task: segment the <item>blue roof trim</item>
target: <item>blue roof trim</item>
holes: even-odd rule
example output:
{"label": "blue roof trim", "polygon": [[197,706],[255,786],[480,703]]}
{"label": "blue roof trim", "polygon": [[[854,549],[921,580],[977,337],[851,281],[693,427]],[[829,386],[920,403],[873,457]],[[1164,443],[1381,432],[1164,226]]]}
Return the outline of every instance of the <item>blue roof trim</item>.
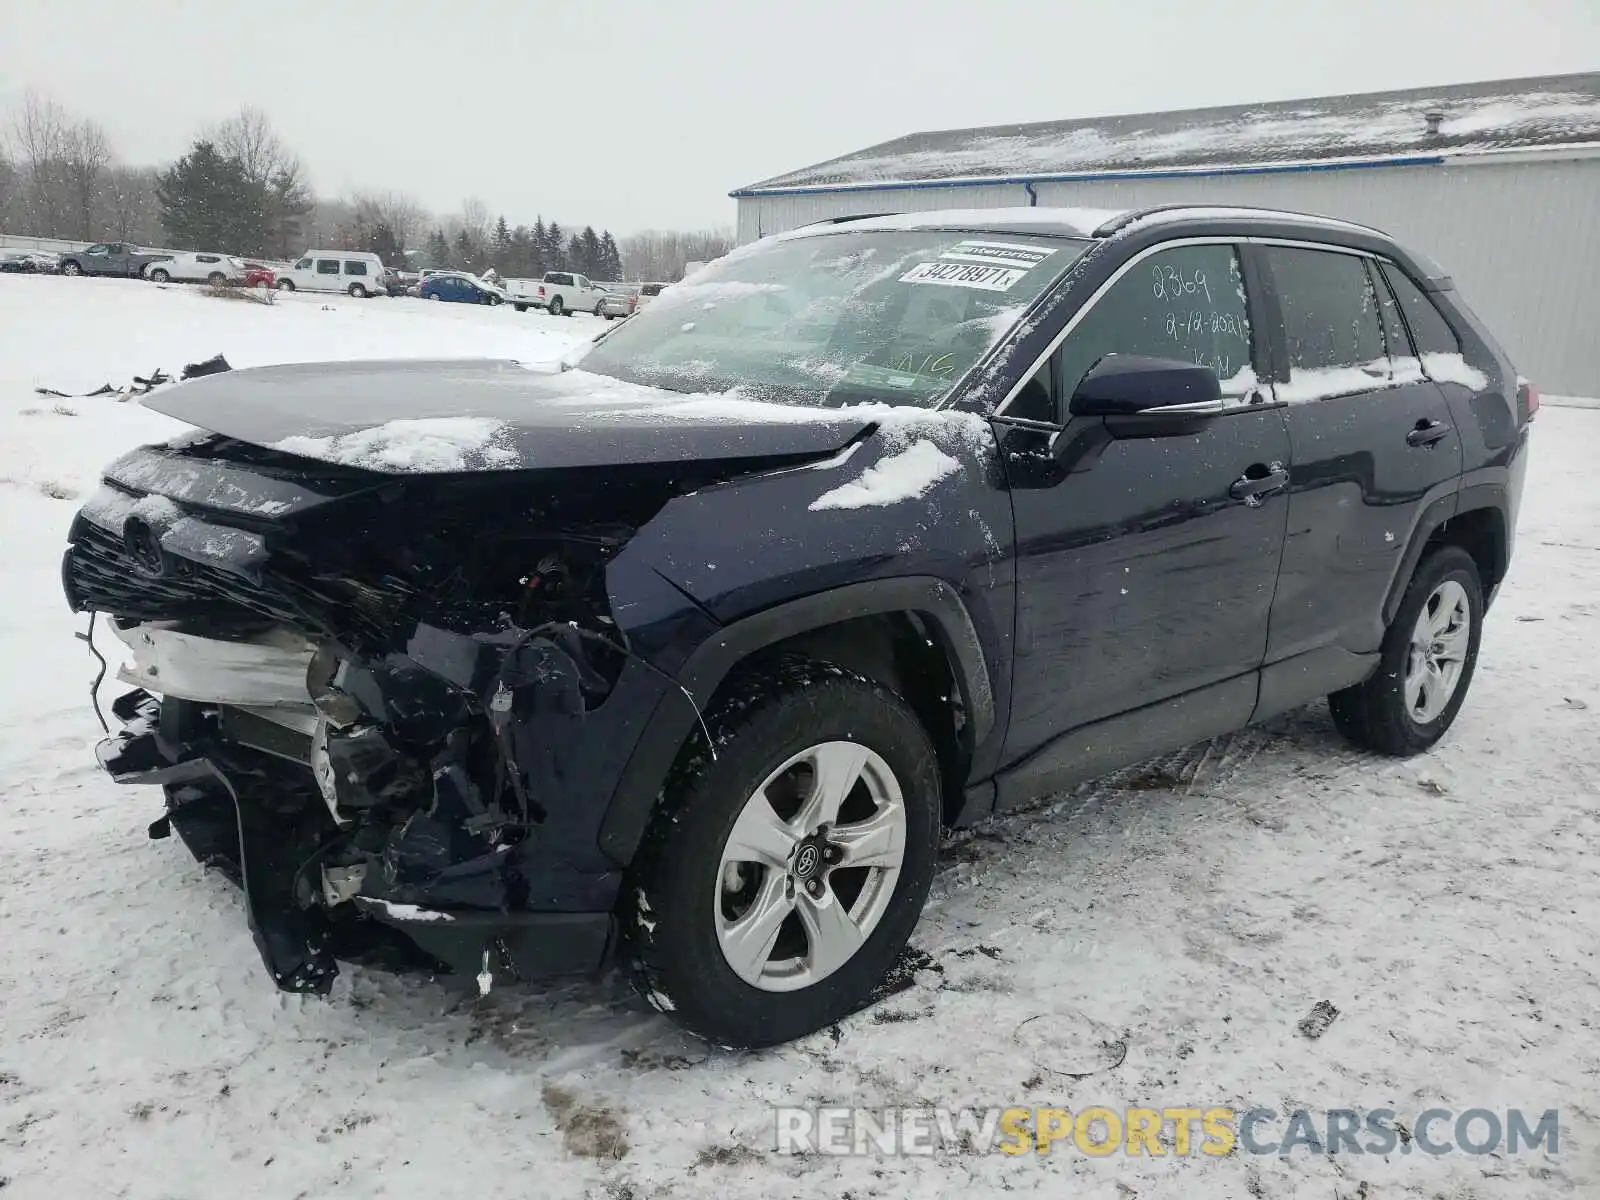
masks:
{"label": "blue roof trim", "polygon": [[940,180],[869,182],[765,188],[741,188],[728,193],[734,199],[774,196],[828,194],[869,191],[888,191],[1023,185],[1042,183],[1183,178],[1338,171],[1342,170],[1444,165],[1446,158],[1441,155],[1417,155],[1377,159],[1171,169],[1123,170],[1034,174]]}

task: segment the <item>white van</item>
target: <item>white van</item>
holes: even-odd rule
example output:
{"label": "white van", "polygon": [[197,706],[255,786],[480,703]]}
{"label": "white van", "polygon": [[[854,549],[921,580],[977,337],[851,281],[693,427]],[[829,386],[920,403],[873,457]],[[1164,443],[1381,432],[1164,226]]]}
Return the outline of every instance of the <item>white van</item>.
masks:
{"label": "white van", "polygon": [[344,292],[359,298],[375,295],[386,295],[385,267],[376,253],[335,250],[313,250],[307,252],[290,267],[276,272],[276,287],[285,291],[305,290],[310,291]]}

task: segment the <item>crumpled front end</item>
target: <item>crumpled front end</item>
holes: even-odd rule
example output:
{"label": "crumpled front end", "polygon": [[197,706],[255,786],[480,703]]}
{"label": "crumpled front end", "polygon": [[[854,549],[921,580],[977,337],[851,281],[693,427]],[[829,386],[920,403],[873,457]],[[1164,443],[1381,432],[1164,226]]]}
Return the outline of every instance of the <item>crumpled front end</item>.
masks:
{"label": "crumpled front end", "polygon": [[629,571],[629,629],[614,614],[606,575],[634,531],[686,483],[680,474],[648,469],[578,478],[562,473],[399,481],[211,438],[126,455],[74,522],[62,575],[73,609],[107,616],[127,652],[119,677],[133,688],[111,706],[122,727],[98,751],[103,766],[118,782],[162,785],[167,807],[149,835],[178,834],[197,858],[241,883],[256,943],[279,988],[324,993],[343,959],[444,969],[487,986],[496,980],[592,970],[608,951],[621,868],[600,850],[597,833],[629,751],[661,702],[689,703],[640,649],[652,620],[709,622],[650,572]]}

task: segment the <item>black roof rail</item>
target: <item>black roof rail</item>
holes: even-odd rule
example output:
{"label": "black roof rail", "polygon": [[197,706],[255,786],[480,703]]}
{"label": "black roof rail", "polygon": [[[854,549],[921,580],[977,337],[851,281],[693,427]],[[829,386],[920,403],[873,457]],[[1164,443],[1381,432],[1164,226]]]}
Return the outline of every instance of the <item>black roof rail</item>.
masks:
{"label": "black roof rail", "polygon": [[894,216],[899,216],[905,214],[893,212],[881,212],[828,217],[809,223],[805,227],[811,227],[819,225],[829,225]]}
{"label": "black roof rail", "polygon": [[1112,217],[1093,230],[1093,237],[1107,237],[1146,217],[1166,212],[1176,212],[1188,210],[1224,209],[1293,219],[1297,217],[1359,229],[1384,236],[1381,230],[1342,219],[1314,214],[1301,214],[1290,211],[1261,206],[1235,204],[1168,203],[1127,210]]}

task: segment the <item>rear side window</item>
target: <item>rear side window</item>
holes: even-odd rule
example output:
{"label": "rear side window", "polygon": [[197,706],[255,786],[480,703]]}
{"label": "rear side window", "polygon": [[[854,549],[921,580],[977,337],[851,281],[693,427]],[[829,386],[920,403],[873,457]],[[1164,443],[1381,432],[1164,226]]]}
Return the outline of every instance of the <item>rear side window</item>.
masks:
{"label": "rear side window", "polygon": [[1344,368],[1369,368],[1368,374],[1388,375],[1387,354],[1376,293],[1363,258],[1335,252],[1271,246],[1265,250],[1281,306],[1293,380],[1295,375]]}
{"label": "rear side window", "polygon": [[317,260],[316,268],[319,275],[336,275],[340,274],[340,263],[336,260]]}
{"label": "rear side window", "polygon": [[1419,354],[1442,353],[1461,353],[1460,343],[1453,329],[1426,294],[1401,270],[1390,264],[1382,266],[1382,273],[1393,291]]}
{"label": "rear side window", "polygon": [[219,256],[201,254],[196,256],[197,261],[205,263],[215,263],[220,261]]}
{"label": "rear side window", "polygon": [[368,272],[367,268],[368,264],[361,261],[346,261],[344,264],[345,273],[354,276],[366,276]]}
{"label": "rear side window", "polygon": [[[1251,326],[1240,264],[1235,248],[1228,245],[1196,245],[1160,251],[1130,268],[1098,299],[1070,333],[1059,351],[1058,376],[1062,397],[1071,398],[1083,376],[1105,355],[1120,354],[1182,360],[1211,367],[1220,377],[1225,395],[1241,395],[1253,387]],[[1012,408],[1012,416],[1039,416]]]}

